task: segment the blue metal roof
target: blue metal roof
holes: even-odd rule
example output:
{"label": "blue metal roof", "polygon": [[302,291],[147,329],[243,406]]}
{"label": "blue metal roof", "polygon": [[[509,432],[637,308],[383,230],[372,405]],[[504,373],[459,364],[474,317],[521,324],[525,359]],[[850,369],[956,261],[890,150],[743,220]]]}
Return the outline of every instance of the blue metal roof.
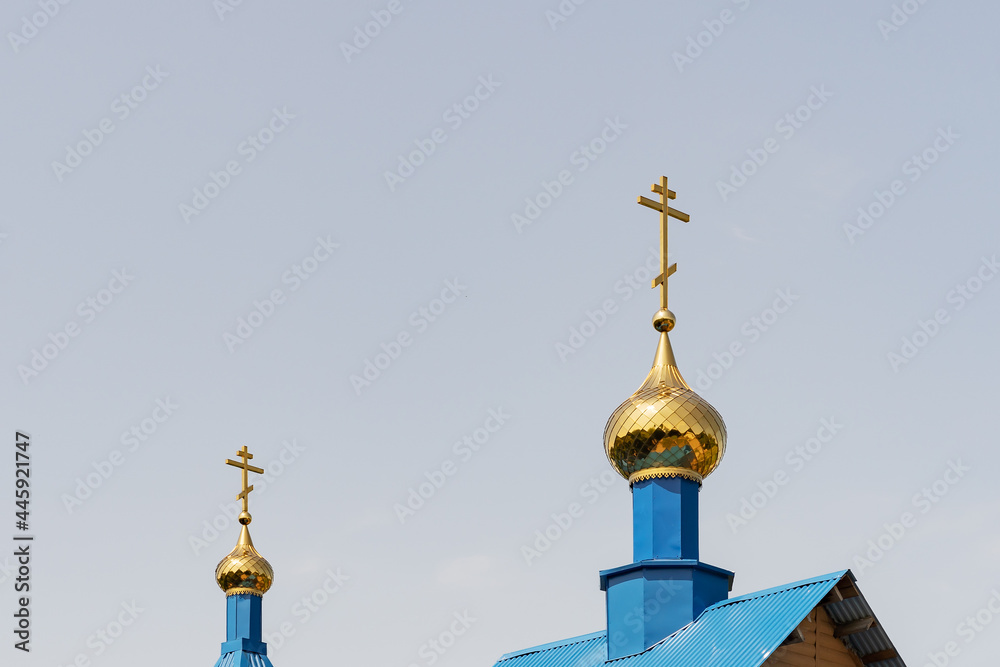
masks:
{"label": "blue metal roof", "polygon": [[[641,653],[617,659],[607,664],[622,667],[759,667],[849,571],[838,572],[761,591],[720,602],[704,610],[696,620]],[[503,655],[494,667],[593,667],[607,661],[606,632],[599,632]]]}
{"label": "blue metal roof", "polygon": [[605,663],[607,655],[606,632],[602,631],[510,653],[503,655],[497,664],[506,667],[558,667],[571,664],[575,667],[591,667]]}
{"label": "blue metal roof", "polygon": [[227,653],[221,656],[216,663],[214,667],[273,667],[271,662],[265,655],[254,652],[241,650]]}

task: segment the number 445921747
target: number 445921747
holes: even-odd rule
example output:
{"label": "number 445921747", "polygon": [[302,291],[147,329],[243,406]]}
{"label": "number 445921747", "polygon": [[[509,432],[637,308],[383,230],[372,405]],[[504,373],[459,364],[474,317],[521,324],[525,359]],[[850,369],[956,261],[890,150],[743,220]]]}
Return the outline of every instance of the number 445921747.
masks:
{"label": "number 445921747", "polygon": [[16,510],[15,515],[17,520],[15,525],[18,529],[23,531],[28,529],[29,504],[30,496],[30,458],[29,453],[30,439],[28,435],[17,432],[15,446],[15,486]]}

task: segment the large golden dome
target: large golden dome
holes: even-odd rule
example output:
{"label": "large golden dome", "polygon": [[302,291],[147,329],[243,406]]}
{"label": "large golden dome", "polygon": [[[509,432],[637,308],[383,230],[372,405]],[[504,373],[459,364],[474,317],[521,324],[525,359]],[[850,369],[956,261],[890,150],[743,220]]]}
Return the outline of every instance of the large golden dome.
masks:
{"label": "large golden dome", "polygon": [[726,442],[726,426],[717,411],[687,385],[677,368],[666,330],[661,330],[660,339],[653,367],[642,386],[613,412],[606,426],[604,436],[606,453],[612,465],[630,484],[655,477],[683,477],[700,482],[716,469],[724,454]]}
{"label": "large golden dome", "polygon": [[247,525],[244,523],[237,546],[225,557],[221,560],[216,569],[216,579],[219,586],[228,595],[247,594],[262,595],[268,591],[272,584],[274,574],[271,565],[254,548]]}

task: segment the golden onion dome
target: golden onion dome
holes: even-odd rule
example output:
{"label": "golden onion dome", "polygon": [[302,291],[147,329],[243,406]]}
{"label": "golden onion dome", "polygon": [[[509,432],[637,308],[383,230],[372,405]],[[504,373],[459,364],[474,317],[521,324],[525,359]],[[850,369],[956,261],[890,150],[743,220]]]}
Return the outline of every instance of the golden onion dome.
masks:
{"label": "golden onion dome", "polygon": [[262,595],[268,591],[272,584],[274,574],[271,565],[255,549],[248,530],[249,514],[244,512],[240,517],[240,521],[243,525],[240,537],[235,548],[224,558],[219,563],[216,569],[216,579],[219,586],[228,595],[247,594]]}
{"label": "golden onion dome", "polygon": [[678,370],[667,332],[672,328],[673,316],[667,311],[661,311],[669,321],[664,318],[654,324],[661,334],[653,366],[642,386],[613,412],[606,426],[604,436],[606,453],[612,465],[630,484],[655,477],[684,477],[701,483],[719,464],[724,454],[726,442],[726,429],[722,417],[712,406],[689,387]]}

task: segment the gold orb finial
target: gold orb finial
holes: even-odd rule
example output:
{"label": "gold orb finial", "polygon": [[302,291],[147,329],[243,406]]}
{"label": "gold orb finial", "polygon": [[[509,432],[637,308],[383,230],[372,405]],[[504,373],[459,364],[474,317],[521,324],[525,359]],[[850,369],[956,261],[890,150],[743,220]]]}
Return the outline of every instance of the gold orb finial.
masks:
{"label": "gold orb finial", "polygon": [[670,311],[666,309],[661,309],[654,314],[652,322],[654,329],[660,332],[668,332],[674,329],[676,321],[674,314]]}

